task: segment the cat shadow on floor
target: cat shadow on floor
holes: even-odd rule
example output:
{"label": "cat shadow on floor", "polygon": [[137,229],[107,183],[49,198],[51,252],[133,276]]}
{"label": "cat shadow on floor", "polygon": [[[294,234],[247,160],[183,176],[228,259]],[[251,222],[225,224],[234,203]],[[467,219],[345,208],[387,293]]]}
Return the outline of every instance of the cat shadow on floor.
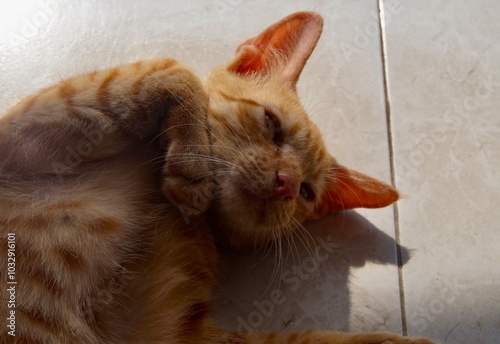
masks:
{"label": "cat shadow on floor", "polygon": [[[221,261],[218,285],[215,290],[215,315],[218,322],[229,329],[248,331],[267,330],[297,330],[308,328],[346,331],[356,326],[350,323],[352,304],[351,295],[354,283],[350,285],[349,278],[352,274],[352,268],[359,268],[370,262],[376,265],[397,265],[396,247],[401,254],[401,263],[405,264],[410,258],[410,250],[397,244],[394,238],[384,233],[355,211],[346,211],[329,215],[318,221],[307,223],[301,235],[297,235],[291,240],[283,240],[281,247],[274,247],[265,251],[250,253],[223,252]],[[372,319],[359,319],[363,326],[385,330],[387,312],[399,314],[399,302],[393,302],[396,308],[384,304],[383,300],[377,300],[383,305],[381,309],[377,309],[377,305],[367,304],[361,314]],[[361,285],[356,290],[356,298],[361,298],[360,302],[370,303],[376,295],[369,295],[370,286]],[[397,275],[387,282],[389,290],[394,290],[394,284],[397,280]]]}

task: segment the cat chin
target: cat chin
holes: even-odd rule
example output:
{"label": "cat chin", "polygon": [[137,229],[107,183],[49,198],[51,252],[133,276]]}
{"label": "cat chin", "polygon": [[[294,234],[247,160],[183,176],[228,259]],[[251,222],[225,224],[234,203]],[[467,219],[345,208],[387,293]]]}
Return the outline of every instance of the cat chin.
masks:
{"label": "cat chin", "polygon": [[251,224],[260,234],[264,228],[274,228],[283,226],[283,224],[288,222],[295,212],[295,200],[273,200],[269,198],[264,198],[249,191],[244,187],[235,185],[221,192],[219,202],[222,211],[233,221],[239,224],[239,227]]}
{"label": "cat chin", "polygon": [[273,231],[271,227],[259,226],[255,227],[250,224],[240,225],[233,224],[221,221],[219,219],[214,221],[211,226],[214,234],[215,240],[218,245],[227,249],[239,251],[250,251],[264,247],[284,236],[278,226]]}
{"label": "cat chin", "polygon": [[210,221],[216,237],[219,244],[232,249],[244,250],[256,247],[262,247],[270,242],[286,235],[293,227],[291,224],[295,209],[295,205],[293,200],[286,203],[281,202],[258,199],[255,196],[236,191],[227,190],[228,195],[221,194],[219,199],[213,203],[212,207],[209,212]]}

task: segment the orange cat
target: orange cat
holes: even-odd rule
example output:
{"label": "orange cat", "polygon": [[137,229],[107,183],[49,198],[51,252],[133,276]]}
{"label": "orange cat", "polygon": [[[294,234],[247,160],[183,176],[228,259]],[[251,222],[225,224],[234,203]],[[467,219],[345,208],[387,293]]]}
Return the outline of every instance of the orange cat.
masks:
{"label": "orange cat", "polygon": [[334,211],[356,207],[383,207],[397,200],[398,193],[388,185],[341,166],[327,153],[318,129],[308,119],[295,92],[295,84],[321,33],[323,20],[317,14],[302,12],[289,16],[238,47],[235,58],[225,67],[214,70],[204,87],[192,73],[173,60],[143,61],[69,79],[39,92],[16,105],[0,119],[0,224],[2,317],[8,326],[2,325],[0,335],[2,343],[322,343],[432,343],[425,339],[410,339],[387,333],[355,334],[327,332],[281,333],[233,333],[219,328],[211,319],[211,300],[217,261],[217,244],[239,249],[262,245],[297,230],[300,223]]}

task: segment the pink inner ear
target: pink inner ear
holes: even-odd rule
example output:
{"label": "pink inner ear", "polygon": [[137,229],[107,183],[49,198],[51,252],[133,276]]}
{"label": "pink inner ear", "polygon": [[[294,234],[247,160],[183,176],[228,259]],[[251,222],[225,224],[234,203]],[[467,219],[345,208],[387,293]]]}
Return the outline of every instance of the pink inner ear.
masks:
{"label": "pink inner ear", "polygon": [[262,73],[263,74],[268,73],[271,67],[277,66],[286,80],[293,84],[295,84],[308,58],[312,52],[321,34],[323,22],[321,17],[318,14],[310,12],[298,12],[287,17],[265,29],[258,37],[251,38],[244,42],[237,48],[236,57],[228,66],[228,70],[242,74]]}
{"label": "pink inner ear", "polygon": [[334,172],[334,181],[327,191],[323,194],[322,201],[315,210],[314,218],[320,217],[330,212],[361,207],[368,208],[378,208],[387,206],[398,200],[399,195],[396,189],[385,183],[361,173],[341,166],[336,166]]}

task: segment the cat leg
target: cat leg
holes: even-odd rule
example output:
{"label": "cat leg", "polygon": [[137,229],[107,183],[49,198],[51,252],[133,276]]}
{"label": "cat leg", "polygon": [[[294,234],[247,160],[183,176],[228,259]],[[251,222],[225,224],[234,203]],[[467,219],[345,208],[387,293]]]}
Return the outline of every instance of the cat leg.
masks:
{"label": "cat leg", "polygon": [[[190,71],[171,59],[160,59],[149,61],[142,61],[68,79],[45,89],[19,102],[0,118],[0,176],[11,181],[31,178],[36,175],[38,179],[56,177],[61,180],[85,173],[111,158],[127,158],[127,153],[139,145],[160,155],[168,143],[167,159],[171,168],[165,168],[163,190],[172,203],[191,215],[201,213],[207,208],[212,196],[209,137],[207,126],[207,115],[208,99],[198,78]],[[165,157],[158,156],[157,160]]]}
{"label": "cat leg", "polygon": [[168,198],[181,212],[185,216],[195,216],[204,212],[209,206],[215,191],[215,185],[212,176],[214,172],[212,161],[210,133],[209,131],[207,114],[208,108],[208,98],[201,89],[201,85],[193,80],[186,89],[179,104],[171,109],[165,128],[163,136],[168,141],[167,145],[166,162],[163,169],[163,182],[162,191]]}
{"label": "cat leg", "polygon": [[434,342],[424,338],[403,337],[392,333],[382,332],[362,334],[322,331],[309,331],[305,332],[280,332],[258,333],[238,333],[226,334],[219,343],[232,344],[264,344],[268,343],[279,344],[307,343],[324,344],[435,344]]}

